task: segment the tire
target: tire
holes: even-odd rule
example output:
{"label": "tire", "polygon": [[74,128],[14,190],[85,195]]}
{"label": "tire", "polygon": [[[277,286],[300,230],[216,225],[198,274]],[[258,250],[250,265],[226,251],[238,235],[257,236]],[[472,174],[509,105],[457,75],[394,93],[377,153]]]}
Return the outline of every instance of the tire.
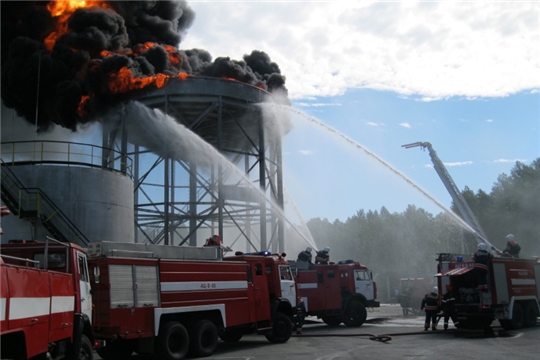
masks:
{"label": "tire", "polygon": [[214,353],[218,343],[218,331],[216,325],[212,321],[204,319],[197,322],[193,327],[190,332],[190,343],[189,348],[190,354],[196,357],[205,357],[210,356]]}
{"label": "tire", "polygon": [[293,325],[292,319],[284,313],[279,312],[274,315],[272,330],[271,333],[265,335],[268,341],[272,343],[284,343],[288,341],[291,336]]}
{"label": "tire", "polygon": [[159,333],[156,344],[156,352],[160,360],[181,360],[187,355],[189,348],[189,334],[185,327],[180,323],[175,321],[171,321],[162,326]]}
{"label": "tire", "polygon": [[526,306],[525,308],[524,315],[524,326],[527,327],[532,327],[536,326],[538,314],[538,310],[537,305],[535,301],[529,301]]}
{"label": "tire", "polygon": [[351,301],[347,306],[345,313],[343,317],[343,322],[346,326],[351,327],[358,327],[362,325],[365,321],[367,317],[367,312],[363,304],[358,301]]}
{"label": "tire", "polygon": [[514,303],[514,306],[512,315],[512,319],[503,320],[499,320],[500,323],[504,330],[514,330],[522,328],[524,325],[524,320],[525,320],[523,308],[519,303]]}
{"label": "tire", "polygon": [[229,343],[233,343],[237,342],[242,338],[243,334],[243,333],[240,329],[236,329],[233,328],[229,329],[223,329],[223,330],[219,332],[219,336],[222,341]]}
{"label": "tire", "polygon": [[518,303],[515,303],[514,306],[512,320],[512,325],[513,329],[519,329],[523,327],[524,327],[524,322],[525,318],[524,315],[524,311],[522,305]]}
{"label": "tire", "polygon": [[129,359],[133,352],[133,343],[127,340],[121,339],[117,340],[109,343],[109,341],[105,347],[96,350],[99,356],[106,360],[122,360]]}
{"label": "tire", "polygon": [[334,327],[338,326],[342,323],[342,319],[340,317],[336,316],[329,316],[325,317],[322,317],[323,322],[329,326]]}
{"label": "tire", "polygon": [[90,340],[86,335],[82,335],[80,352],[77,359],[80,360],[93,360],[93,348],[92,344]]}

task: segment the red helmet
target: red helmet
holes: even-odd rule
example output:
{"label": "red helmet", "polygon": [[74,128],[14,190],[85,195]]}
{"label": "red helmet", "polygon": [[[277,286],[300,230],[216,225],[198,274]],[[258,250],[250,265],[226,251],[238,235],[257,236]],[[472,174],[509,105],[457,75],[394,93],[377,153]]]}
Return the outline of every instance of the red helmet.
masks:
{"label": "red helmet", "polygon": [[219,235],[213,235],[212,237],[214,241],[214,242],[216,245],[220,245],[221,243],[221,239]]}

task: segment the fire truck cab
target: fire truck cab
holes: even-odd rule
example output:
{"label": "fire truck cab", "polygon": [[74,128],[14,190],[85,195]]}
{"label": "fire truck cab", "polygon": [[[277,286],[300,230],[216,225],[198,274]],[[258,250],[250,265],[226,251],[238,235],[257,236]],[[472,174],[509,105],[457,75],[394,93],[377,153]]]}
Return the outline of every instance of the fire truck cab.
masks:
{"label": "fire truck cab", "polygon": [[336,326],[343,322],[346,326],[353,327],[361,326],[367,319],[367,307],[380,307],[379,303],[376,299],[377,293],[376,284],[373,280],[371,271],[365,266],[353,260],[346,260],[334,264],[320,265],[310,264],[306,262],[290,262],[294,272],[299,294],[303,301],[308,315],[320,317],[327,325]]}
{"label": "fire truck cab", "polygon": [[46,242],[18,240],[13,240],[6,244],[1,244],[0,281],[1,358],[25,359],[40,356],[56,359],[65,357],[92,359],[94,337],[91,330],[92,308],[92,299],[86,255],[83,249],[77,245],[58,242],[51,239]]}

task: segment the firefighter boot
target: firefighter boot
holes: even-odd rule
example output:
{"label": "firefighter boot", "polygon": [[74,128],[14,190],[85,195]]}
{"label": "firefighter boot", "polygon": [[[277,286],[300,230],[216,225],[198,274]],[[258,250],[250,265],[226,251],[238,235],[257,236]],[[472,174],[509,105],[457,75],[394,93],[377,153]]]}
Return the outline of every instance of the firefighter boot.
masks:
{"label": "firefighter boot", "polygon": [[448,328],[448,324],[446,321],[444,324],[444,330],[447,330]]}
{"label": "firefighter boot", "polygon": [[432,331],[436,331],[437,329],[435,324],[433,325],[432,326]]}
{"label": "firefighter boot", "polygon": [[424,329],[424,331],[428,331],[429,327],[429,324],[425,324]]}

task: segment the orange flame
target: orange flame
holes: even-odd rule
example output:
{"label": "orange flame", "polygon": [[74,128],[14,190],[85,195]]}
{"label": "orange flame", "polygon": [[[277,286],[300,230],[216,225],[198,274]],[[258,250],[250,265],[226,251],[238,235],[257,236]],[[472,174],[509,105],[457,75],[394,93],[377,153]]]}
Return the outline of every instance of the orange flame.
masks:
{"label": "orange flame", "polygon": [[79,117],[83,117],[87,115],[88,113],[86,107],[87,106],[89,101],[90,101],[90,97],[89,95],[85,95],[83,96],[82,96],[77,109],[77,115],[78,113]]}
{"label": "orange flame", "polygon": [[169,61],[172,66],[177,66],[181,64],[181,58],[179,53],[177,49],[170,45],[159,45],[155,43],[151,42],[145,42],[147,43],[137,45],[133,50],[133,54],[136,56],[140,55],[143,52],[153,47],[157,46],[161,46],[167,52],[169,57]]}
{"label": "orange flame", "polygon": [[44,40],[44,44],[50,52],[58,39],[69,31],[68,29],[67,22],[70,16],[79,8],[88,8],[96,6],[106,8],[110,8],[110,5],[103,1],[91,0],[56,0],[50,2],[47,6],[47,8],[53,17],[58,17],[55,31],[51,32]]}
{"label": "orange flame", "polygon": [[187,80],[187,74],[183,72],[178,73],[177,76],[172,76],[164,74],[159,74],[150,76],[140,77],[134,76],[133,72],[124,66],[116,73],[109,74],[109,78],[108,87],[109,91],[115,94],[127,92],[133,90],[141,89],[152,84],[158,88],[161,88],[165,86],[171,78],[177,78],[181,80]]}

